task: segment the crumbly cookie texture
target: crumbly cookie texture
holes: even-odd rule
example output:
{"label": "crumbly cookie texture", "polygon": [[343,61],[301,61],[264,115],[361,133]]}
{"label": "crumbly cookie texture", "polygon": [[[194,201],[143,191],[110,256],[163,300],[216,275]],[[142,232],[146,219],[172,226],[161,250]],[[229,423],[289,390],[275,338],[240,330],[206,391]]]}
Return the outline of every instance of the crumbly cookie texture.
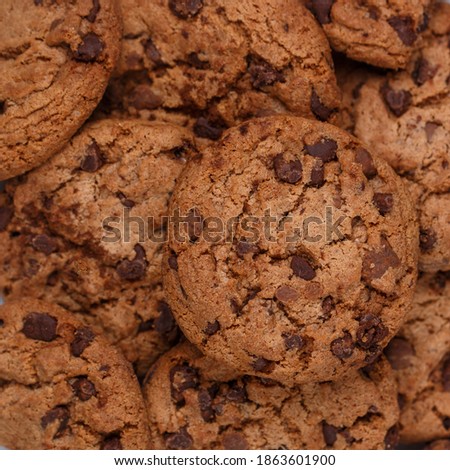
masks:
{"label": "crumbly cookie texture", "polygon": [[380,67],[394,69],[404,68],[415,49],[420,43],[422,33],[427,29],[429,18],[428,14],[433,4],[433,0],[397,0],[393,1],[379,0],[303,0],[322,26],[333,48],[338,51],[345,53],[349,58]]}
{"label": "crumbly cookie texture", "polygon": [[403,443],[420,443],[450,437],[450,273],[426,274],[419,280],[412,310],[408,315],[406,322],[397,336],[391,341],[386,350],[386,355],[395,372],[399,387],[399,401],[401,406],[400,435]]}
{"label": "crumbly cookie texture", "polygon": [[1,0],[0,5],[0,16],[4,23],[0,31],[0,146],[1,157],[0,166],[0,181],[24,173],[42,163],[62,148],[90,115],[100,100],[119,55],[121,32],[121,25],[115,0],[88,0],[66,1],[40,0]]}
{"label": "crumbly cookie texture", "polygon": [[410,304],[415,283],[418,248],[418,230],[413,209],[401,180],[385,162],[372,155],[354,137],[331,125],[289,116],[273,116],[247,122],[226,132],[221,140],[204,150],[198,158],[188,164],[176,187],[169,212],[173,217],[169,229],[169,241],[163,264],[164,283],[168,300],[186,337],[206,354],[231,366],[242,373],[269,378],[288,384],[336,379],[349,369],[359,368],[373,361],[400,327]]}
{"label": "crumbly cookie texture", "polygon": [[186,341],[162,356],[151,370],[143,389],[152,437],[156,449],[371,449],[394,448],[397,442],[398,405],[396,399],[396,387],[392,372],[386,360],[380,361],[365,372],[353,371],[335,383],[309,384],[292,388],[288,388],[273,381],[249,376],[237,377],[233,370],[203,355]]}
{"label": "crumbly cookie texture", "polygon": [[340,94],[335,79],[329,45],[323,32],[309,11],[297,0],[253,0],[244,2],[224,0],[148,0],[145,5],[137,0],[123,0],[124,32],[122,51],[115,78],[110,85],[105,101],[108,109],[152,119],[156,110],[164,110],[168,119],[172,113],[190,114],[192,121],[186,120],[193,127],[198,137],[217,140],[225,128],[254,116],[288,112],[322,120],[332,120],[339,105]]}
{"label": "crumbly cookie texture", "polygon": [[2,425],[0,429],[0,444],[12,449],[143,449],[150,447],[150,439],[142,395],[132,369],[121,353],[66,311],[55,305],[31,299],[24,299],[0,306],[0,418]]}
{"label": "crumbly cookie texture", "polygon": [[96,331],[102,332],[123,350],[128,360],[134,364],[138,375],[143,375],[154,360],[179,338],[178,330],[162,290],[161,261],[168,202],[178,176],[195,149],[191,135],[187,130],[172,125],[134,120],[104,120],[87,126],[58,154],[44,165],[9,187],[0,211],[0,237],[3,247],[0,256],[0,282],[7,300],[28,295],[53,301],[78,314]]}
{"label": "crumbly cookie texture", "polygon": [[420,270],[430,272],[450,269],[450,215],[447,209],[450,199],[450,153],[449,149],[450,131],[450,50],[448,46],[450,38],[450,4],[440,4],[430,23],[430,28],[424,39],[424,43],[415,53],[406,70],[384,76],[371,76],[356,91],[344,90],[345,94],[353,93],[355,97],[353,105],[354,133],[365,143],[382,157],[402,176],[412,182],[411,192],[419,209],[421,243]]}

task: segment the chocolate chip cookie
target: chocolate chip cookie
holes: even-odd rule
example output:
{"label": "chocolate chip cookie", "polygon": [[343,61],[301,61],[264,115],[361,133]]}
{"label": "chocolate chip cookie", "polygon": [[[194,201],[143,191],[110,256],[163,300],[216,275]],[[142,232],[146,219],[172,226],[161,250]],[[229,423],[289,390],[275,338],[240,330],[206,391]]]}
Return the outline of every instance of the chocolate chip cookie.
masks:
{"label": "chocolate chip cookie", "polygon": [[339,93],[334,75],[330,50],[325,35],[309,11],[296,0],[256,0],[249,2],[222,0],[149,0],[144,4],[135,0],[123,0],[124,31],[122,52],[116,75],[109,88],[106,99],[110,112],[115,109],[131,115],[152,118],[156,110],[164,109],[168,117],[175,112],[191,116],[192,125],[198,137],[217,140],[225,128],[254,116],[288,112],[322,120],[332,120],[339,103]]}
{"label": "chocolate chip cookie", "polygon": [[13,449],[147,449],[150,444],[143,400],[137,381],[129,364],[118,351],[67,312],[56,305],[31,299],[10,302],[0,307],[0,421],[0,444]]}
{"label": "chocolate chip cookie", "polygon": [[406,70],[386,76],[372,76],[358,89],[358,97],[354,103],[354,132],[360,139],[391,164],[398,173],[412,182],[411,193],[416,199],[420,214],[421,246],[420,269],[429,272],[450,269],[450,215],[447,209],[450,202],[450,155],[448,144],[450,137],[450,50],[448,46],[450,38],[450,4],[440,4],[435,16],[430,20],[430,29],[424,38],[424,44],[414,55]]}
{"label": "chocolate chip cookie", "polygon": [[415,283],[418,248],[418,230],[413,209],[401,180],[385,162],[374,155],[355,138],[334,126],[291,116],[274,116],[249,121],[226,132],[221,140],[204,150],[183,172],[171,201],[168,245],[163,266],[166,293],[176,319],[188,339],[207,355],[224,362],[242,373],[274,379],[289,385],[336,379],[349,369],[359,368],[373,361],[400,327],[411,301]]}
{"label": "chocolate chip cookie", "polygon": [[0,78],[0,181],[21,174],[39,165],[61,149],[89,116],[101,98],[119,54],[121,27],[115,0],[79,0],[75,1],[31,0],[3,0],[0,4],[0,16],[3,24],[0,30],[0,62],[2,71]]}
{"label": "chocolate chip cookie", "polygon": [[154,359],[178,339],[178,330],[162,290],[161,267],[161,254],[164,241],[168,201],[177,177],[195,150],[191,135],[187,130],[172,125],[134,120],[104,120],[87,126],[57,155],[10,187],[6,197],[10,197],[0,209],[0,238],[2,242],[0,257],[0,283],[8,300],[29,295],[55,302],[80,315],[96,331],[104,332],[108,339],[122,348],[128,360],[134,364],[139,375],[144,374]]}
{"label": "chocolate chip cookie", "polygon": [[400,1],[388,2],[381,0],[304,0],[305,4],[310,8],[323,28],[332,46],[336,50],[344,53],[350,58],[380,67],[395,69],[404,68],[415,49],[420,41],[420,36],[427,27],[429,18],[428,14],[433,1],[429,0]]}
{"label": "chocolate chip cookie", "polygon": [[335,383],[308,384],[290,389],[273,381],[249,376],[238,377],[233,370],[204,356],[190,344],[184,342],[161,357],[150,372],[143,389],[147,407],[152,438],[156,449],[227,449],[231,450],[262,449],[376,449],[395,447],[398,435],[396,425],[398,410],[395,381],[387,361],[381,361],[366,372],[352,371]]}
{"label": "chocolate chip cookie", "polygon": [[391,341],[386,350],[386,355],[395,372],[399,386],[399,401],[401,406],[400,435],[403,443],[417,443],[450,437],[450,273],[439,273],[437,274],[426,274],[419,280],[412,310],[408,315],[407,321],[397,336]]}

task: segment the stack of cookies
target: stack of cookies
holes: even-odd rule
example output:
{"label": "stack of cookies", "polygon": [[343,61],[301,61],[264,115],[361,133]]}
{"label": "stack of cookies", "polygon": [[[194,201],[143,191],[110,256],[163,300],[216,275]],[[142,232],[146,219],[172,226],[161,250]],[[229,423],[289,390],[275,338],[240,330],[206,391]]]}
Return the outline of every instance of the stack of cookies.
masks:
{"label": "stack of cookies", "polygon": [[7,182],[0,196],[0,285],[5,303],[0,309],[0,445],[21,449],[339,449],[450,448],[450,5],[427,0],[400,2],[337,0],[255,0],[243,2],[219,0],[2,0],[0,38],[0,179]]}

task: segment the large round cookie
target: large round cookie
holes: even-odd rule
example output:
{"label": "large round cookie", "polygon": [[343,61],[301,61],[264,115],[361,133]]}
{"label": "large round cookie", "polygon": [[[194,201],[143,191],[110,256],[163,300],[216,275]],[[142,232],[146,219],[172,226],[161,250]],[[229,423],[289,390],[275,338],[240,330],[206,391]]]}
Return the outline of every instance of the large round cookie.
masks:
{"label": "large round cookie", "polygon": [[390,3],[383,0],[303,0],[315,15],[322,26],[333,48],[344,53],[350,58],[380,67],[395,69],[404,68],[415,49],[420,41],[420,36],[427,27],[429,18],[428,13],[433,2],[432,0],[398,0]]}
{"label": "large round cookie", "polygon": [[450,214],[448,210],[450,202],[450,153],[448,144],[450,139],[450,50],[448,46],[450,38],[450,5],[441,4],[430,22],[430,30],[425,36],[423,45],[414,55],[406,70],[386,77],[382,76],[372,76],[357,90],[353,104],[354,133],[364,142],[393,166],[397,173],[408,179],[412,184],[411,191],[420,213],[421,245],[420,268],[424,271],[433,272],[450,269]]}
{"label": "large round cookie", "polygon": [[410,303],[415,282],[418,247],[418,231],[413,210],[401,180],[385,162],[371,155],[355,138],[333,126],[296,117],[274,116],[247,122],[226,132],[221,140],[204,150],[200,157],[187,166],[178,183],[171,202],[169,243],[163,267],[166,293],[175,316],[186,336],[206,354],[223,361],[243,373],[267,377],[289,384],[336,379],[348,369],[361,367],[373,360],[399,328]]}
{"label": "large round cookie", "polygon": [[149,0],[145,3],[137,0],[122,0],[122,9],[124,20],[123,46],[118,68],[107,95],[108,108],[116,108],[129,114],[149,118],[164,110],[168,119],[174,111],[190,116],[196,133],[200,137],[216,140],[224,129],[252,116],[288,112],[322,120],[332,119],[339,104],[339,91],[336,85],[329,45],[323,32],[309,11],[297,0],[254,0],[250,2],[223,0]]}
{"label": "large round cookie", "polygon": [[407,320],[396,338],[391,341],[386,350],[386,354],[395,372],[399,386],[399,401],[401,405],[400,434],[403,443],[417,443],[450,437],[450,282],[449,273],[439,273],[434,275],[426,274],[419,280],[412,310],[408,315]]}
{"label": "large round cookie", "polygon": [[105,120],[87,126],[56,156],[9,188],[9,198],[0,209],[0,238],[3,242],[0,257],[0,283],[7,299],[31,295],[53,301],[80,315],[95,329],[104,332],[109,340],[121,347],[128,359],[133,362],[139,375],[144,374],[153,360],[178,339],[177,328],[163,294],[161,283],[161,254],[164,238],[168,201],[177,177],[194,151],[191,133],[174,125],[132,120]]}
{"label": "large round cookie", "polygon": [[145,449],[150,445],[144,405],[137,381],[129,364],[118,351],[67,312],[55,305],[31,299],[25,299],[0,306],[0,444],[12,449]]}
{"label": "large round cookie", "polygon": [[378,449],[395,447],[398,435],[396,428],[398,409],[395,380],[387,361],[381,361],[368,372],[352,371],[336,383],[309,384],[290,389],[272,381],[248,376],[238,377],[233,370],[204,356],[190,344],[184,342],[161,357],[151,370],[143,389],[149,418],[149,423],[155,448],[162,449],[292,449]]}
{"label": "large round cookie", "polygon": [[0,5],[0,67],[2,71],[0,75],[0,181],[25,172],[37,166],[61,149],[89,116],[101,98],[119,54],[121,29],[115,0],[57,0],[1,0]]}

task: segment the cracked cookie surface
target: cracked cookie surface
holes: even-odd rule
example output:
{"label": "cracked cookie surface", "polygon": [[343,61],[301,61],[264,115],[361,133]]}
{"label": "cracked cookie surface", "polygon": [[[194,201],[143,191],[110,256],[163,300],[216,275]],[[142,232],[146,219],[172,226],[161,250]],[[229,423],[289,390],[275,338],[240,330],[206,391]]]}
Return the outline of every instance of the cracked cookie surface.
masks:
{"label": "cracked cookie surface", "polygon": [[333,48],[338,51],[346,54],[349,58],[380,67],[394,69],[404,68],[413,52],[420,42],[421,35],[427,27],[432,0],[397,0],[393,1],[379,0],[303,0],[322,26]]}
{"label": "cracked cookie surface", "polygon": [[118,68],[107,93],[106,100],[110,108],[152,119],[156,115],[170,120],[184,115],[188,125],[193,127],[198,137],[217,140],[225,128],[254,116],[288,112],[322,120],[332,120],[339,103],[339,91],[336,84],[329,46],[323,32],[311,14],[296,0],[253,0],[245,2],[218,0],[201,0],[189,2],[182,0],[149,0],[145,7],[140,3],[137,9],[137,0],[123,0],[124,31],[123,46]]}
{"label": "cracked cookie surface", "polygon": [[396,429],[398,410],[395,381],[388,363],[384,360],[372,366],[370,372],[352,371],[335,383],[309,384],[290,389],[270,380],[246,376],[239,378],[233,370],[204,356],[188,342],[177,346],[160,358],[150,372],[143,389],[153,441],[156,449],[228,449],[232,450],[261,449],[378,449],[395,447],[398,435]]}
{"label": "cracked cookie surface", "polygon": [[0,236],[3,248],[0,257],[0,282],[7,300],[29,295],[55,302],[78,314],[97,331],[104,332],[109,340],[121,347],[126,356],[135,366],[138,375],[143,375],[159,354],[178,340],[178,330],[162,290],[161,261],[168,201],[177,177],[195,150],[191,135],[187,130],[171,125],[135,120],[104,120],[85,127],[62,151],[39,168],[9,186],[0,210]]}
{"label": "cracked cookie surface", "polygon": [[2,425],[0,429],[0,444],[13,449],[147,449],[150,444],[143,400],[136,378],[129,364],[117,350],[66,311],[55,305],[31,299],[24,299],[16,302],[10,302],[0,307],[0,415]]}
{"label": "cracked cookie surface", "polygon": [[406,70],[382,76],[370,74],[356,92],[344,89],[344,94],[354,93],[352,108],[355,135],[387,161],[397,172],[411,183],[410,191],[419,210],[421,237],[421,253],[419,261],[421,271],[433,272],[450,269],[450,214],[448,210],[450,199],[450,51],[448,46],[450,38],[450,5],[440,4],[430,22],[430,29],[425,35],[423,44],[413,56]]}
{"label": "cracked cookie surface", "polygon": [[187,166],[177,184],[169,211],[173,218],[169,227],[169,241],[163,264],[164,286],[175,317],[187,338],[207,355],[223,361],[242,373],[270,378],[287,384],[336,379],[348,369],[361,367],[372,361],[400,327],[410,303],[415,283],[418,248],[418,230],[414,213],[401,180],[385,162],[371,155],[358,140],[334,126],[289,116],[273,116],[249,121],[226,132],[221,140],[206,149]]}
{"label": "cracked cookie surface", "polygon": [[61,149],[89,116],[100,100],[119,55],[121,28],[115,0],[78,0],[74,2],[63,0],[3,0],[0,4],[0,16],[3,24],[0,30],[0,66],[2,70],[0,77],[0,181],[24,173],[40,164]]}
{"label": "cracked cookie surface", "polygon": [[406,323],[384,351],[394,370],[399,388],[399,402],[401,406],[400,427],[400,437],[405,444],[417,443],[450,437],[450,273],[425,274],[419,280],[413,303],[413,307],[407,317]]}

